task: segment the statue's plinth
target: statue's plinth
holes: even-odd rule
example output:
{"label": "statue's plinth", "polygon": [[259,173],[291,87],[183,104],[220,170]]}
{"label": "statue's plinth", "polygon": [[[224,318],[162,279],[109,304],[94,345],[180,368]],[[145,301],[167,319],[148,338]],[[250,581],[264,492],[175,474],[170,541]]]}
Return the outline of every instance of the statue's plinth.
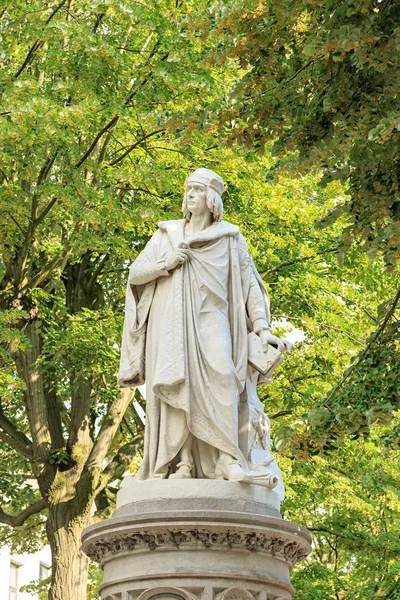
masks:
{"label": "statue's plinth", "polygon": [[279,499],[275,492],[260,486],[217,480],[155,480],[139,482],[127,477],[118,495],[117,509],[112,518],[88,527],[83,534],[83,549],[90,558],[97,560],[104,571],[104,580],[99,592],[103,600],[285,600],[293,597],[294,589],[290,583],[290,572],[293,565],[310,553],[311,536],[306,529],[280,518]]}

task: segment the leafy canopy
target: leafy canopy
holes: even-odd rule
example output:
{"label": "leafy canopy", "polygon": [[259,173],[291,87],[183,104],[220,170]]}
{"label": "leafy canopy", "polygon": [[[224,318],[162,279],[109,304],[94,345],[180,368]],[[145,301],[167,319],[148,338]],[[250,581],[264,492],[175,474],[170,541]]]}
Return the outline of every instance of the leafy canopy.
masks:
{"label": "leafy canopy", "polygon": [[[318,221],[321,227],[329,226],[339,219],[343,227],[340,240],[342,250],[347,250],[353,242],[359,243],[371,258],[381,252],[389,269],[393,269],[400,254],[400,115],[399,111],[400,75],[400,14],[397,3],[389,0],[363,0],[338,3],[332,0],[299,0],[279,3],[271,1],[238,0],[234,2],[203,3],[204,11],[193,27],[200,28],[210,45],[208,63],[237,64],[239,75],[218,112],[219,135],[224,141],[263,151],[267,142],[273,140],[275,154],[281,167],[286,166],[287,152],[296,154],[296,170],[324,169],[321,186],[337,179],[344,183],[348,197],[343,199]],[[216,118],[214,105],[202,118],[215,128]]]}
{"label": "leafy canopy", "polygon": [[[389,267],[397,255],[395,194],[396,126],[368,140],[368,135],[393,105],[392,72],[395,16],[389,3],[334,6],[320,2],[273,3],[135,2],[64,2],[54,5],[18,0],[0,12],[2,47],[0,138],[0,306],[0,437],[1,541],[30,551],[45,541],[44,520],[56,563],[72,565],[74,559],[58,554],[53,518],[63,519],[66,531],[84,526],[95,501],[97,519],[111,514],[118,480],[130,464],[134,470],[140,460],[143,426],[129,397],[122,397],[116,383],[127,267],[146,243],[159,220],[179,218],[182,184],[189,171],[202,164],[218,171],[228,184],[224,202],[227,219],[239,224],[271,293],[277,333],[296,327],[305,335],[261,397],[273,422],[275,452],[279,451],[289,490],[285,515],[315,530],[319,546],[311,562],[296,572],[298,597],[355,598],[364,567],[385,579],[376,593],[395,595],[394,522],[398,508],[392,490],[397,480],[390,467],[395,461],[399,430],[388,425],[400,404],[396,376],[399,364],[396,274],[389,275],[381,258],[370,261],[358,244],[341,253],[353,239],[364,240],[369,250],[381,249]],[[343,46],[341,28],[347,18],[349,28],[360,22],[359,47],[350,35]],[[320,186],[320,167],[335,171],[328,186]],[[53,595],[63,575],[53,568]],[[315,229],[329,212],[329,229]],[[369,72],[374,93],[365,95]],[[346,473],[328,477],[335,465]],[[357,484],[348,503],[353,476]],[[372,35],[364,33],[369,19]],[[336,35],[339,45],[328,49]],[[134,400],[145,405],[138,391]],[[387,540],[387,556],[380,553]]]}

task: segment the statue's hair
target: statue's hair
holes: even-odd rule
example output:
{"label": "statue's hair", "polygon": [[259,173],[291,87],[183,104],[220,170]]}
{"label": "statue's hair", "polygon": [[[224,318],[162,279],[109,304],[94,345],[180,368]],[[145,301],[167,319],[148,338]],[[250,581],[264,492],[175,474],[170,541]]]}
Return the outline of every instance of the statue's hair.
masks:
{"label": "statue's hair", "polygon": [[[218,192],[211,188],[207,186],[206,204],[210,211],[213,215],[213,219],[217,222],[222,220],[223,210],[223,204],[221,196]],[[187,192],[185,191],[183,199],[182,208],[183,215],[186,221],[190,221],[191,217],[191,213],[188,208],[187,197]]]}

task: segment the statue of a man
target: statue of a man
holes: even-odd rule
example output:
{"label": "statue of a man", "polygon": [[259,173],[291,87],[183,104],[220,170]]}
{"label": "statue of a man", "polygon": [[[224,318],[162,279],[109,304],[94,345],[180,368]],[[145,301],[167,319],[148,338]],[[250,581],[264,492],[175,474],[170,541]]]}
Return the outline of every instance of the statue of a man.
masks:
{"label": "statue of a man", "polygon": [[[237,226],[222,220],[224,183],[221,177],[209,169],[199,168],[187,178],[182,208],[184,219],[160,222],[158,229],[131,267],[128,284],[119,383],[124,386],[134,386],[146,383],[146,416],[144,458],[137,479],[169,478],[212,478],[244,481],[249,473],[249,452],[239,447],[239,404],[245,397],[255,396],[255,386],[263,378],[248,365],[248,333],[253,332],[260,337],[264,352],[271,343],[282,352],[288,349],[289,343],[272,335],[269,326],[270,315],[268,295]],[[263,410],[259,402],[258,413]]]}

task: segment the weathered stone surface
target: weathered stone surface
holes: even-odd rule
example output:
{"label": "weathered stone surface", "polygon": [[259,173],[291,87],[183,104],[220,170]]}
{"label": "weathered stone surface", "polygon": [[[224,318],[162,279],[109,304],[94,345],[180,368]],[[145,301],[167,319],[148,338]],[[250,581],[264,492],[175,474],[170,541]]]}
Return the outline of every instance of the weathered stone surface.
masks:
{"label": "weathered stone surface", "polygon": [[[174,482],[167,480],[132,482],[129,487],[134,502],[122,504],[111,519],[94,525],[84,531],[83,550],[93,559],[98,561],[104,570],[104,580],[101,590],[102,598],[118,598],[130,600],[145,600],[155,598],[177,598],[205,600],[237,600],[240,589],[245,591],[242,599],[268,600],[278,598],[291,599],[295,591],[290,583],[290,571],[294,564],[309,555],[311,538],[306,530],[281,518],[277,509],[265,502],[265,497],[275,492],[256,486],[237,482],[194,480]],[[179,590],[187,594],[179,596]],[[156,596],[163,593],[170,596]]]}
{"label": "weathered stone surface", "polygon": [[181,505],[187,506],[188,502],[193,510],[201,510],[207,501],[207,509],[226,507],[242,507],[242,512],[260,512],[264,514],[266,510],[273,516],[280,517],[280,498],[275,490],[259,486],[248,486],[240,482],[213,480],[171,480],[167,482],[156,480],[139,481],[131,477],[126,477],[123,481],[117,496],[117,511],[114,515],[122,515],[124,511],[142,511],[142,503],[150,508],[155,502],[154,510],[161,507],[179,511]]}
{"label": "weathered stone surface", "polygon": [[182,205],[183,219],[160,222],[158,229],[130,268],[127,288],[119,381],[122,386],[134,386],[146,382],[146,424],[143,462],[135,478],[143,480],[160,479],[221,479],[246,482],[277,489],[282,500],[284,491],[282,477],[269,445],[269,421],[257,394],[257,386],[271,382],[271,375],[292,344],[273,335],[270,329],[269,296],[238,227],[222,219],[224,182],[220,176],[208,169],[200,168],[188,177]]}
{"label": "weathered stone surface", "polygon": [[258,397],[257,386],[270,383],[272,373],[291,344],[271,334],[268,293],[257,271],[238,227],[222,220],[224,180],[212,171],[200,168],[188,177],[182,207],[184,219],[159,223],[159,228],[131,267],[128,282],[119,381],[124,387],[146,383],[146,425],[143,463],[135,478],[125,478],[118,495],[116,512],[112,518],[89,527],[83,534],[83,550],[104,569],[104,581],[100,591],[103,600],[290,600],[295,592],[290,582],[290,571],[294,564],[309,555],[311,538],[307,530],[280,518],[280,503],[284,496],[283,479],[270,448],[270,422]]}

